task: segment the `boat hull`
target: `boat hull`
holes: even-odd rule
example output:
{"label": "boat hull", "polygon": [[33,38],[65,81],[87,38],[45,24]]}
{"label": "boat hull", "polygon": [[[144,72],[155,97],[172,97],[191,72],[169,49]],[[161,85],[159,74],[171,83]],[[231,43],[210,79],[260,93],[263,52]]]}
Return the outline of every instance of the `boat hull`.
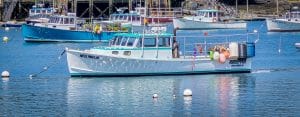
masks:
{"label": "boat hull", "polygon": [[220,29],[246,29],[247,27],[247,23],[245,22],[206,22],[196,21],[184,19],[180,18],[182,19],[173,19],[174,28],[184,29],[188,30],[189,29]]}
{"label": "boat hull", "polygon": [[198,74],[223,73],[232,73],[251,72],[251,60],[250,58],[242,62],[230,62],[228,61],[222,64],[217,61],[213,61],[209,59],[194,59],[190,58],[190,59],[183,58],[167,59],[134,58],[111,56],[107,56],[99,54],[87,52],[88,51],[82,51],[66,49],[67,53],[67,58],[70,75],[74,77],[79,76],[137,76],[160,75],[175,75]]}
{"label": "boat hull", "polygon": [[104,31],[99,34],[87,31],[66,30],[49,28],[47,27],[34,26],[32,25],[25,24],[23,25],[22,26],[22,33],[25,41],[29,41],[27,42],[34,41],[38,41],[52,42],[50,41],[59,42],[93,42],[104,41],[108,41],[113,38],[113,35],[119,32],[114,32]]}
{"label": "boat hull", "polygon": [[300,21],[288,21],[281,19],[268,19],[266,20],[267,26],[268,31],[275,32],[279,32],[300,31]]}
{"label": "boat hull", "polygon": [[2,24],[2,27],[21,27],[23,25],[21,24]]}

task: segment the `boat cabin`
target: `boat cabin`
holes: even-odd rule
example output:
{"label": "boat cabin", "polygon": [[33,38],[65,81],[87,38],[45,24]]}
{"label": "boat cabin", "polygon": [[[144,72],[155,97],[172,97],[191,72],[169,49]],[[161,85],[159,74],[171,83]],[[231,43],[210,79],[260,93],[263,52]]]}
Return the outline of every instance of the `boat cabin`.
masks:
{"label": "boat cabin", "polygon": [[59,24],[70,25],[74,25],[77,23],[75,22],[76,18],[75,17],[61,16],[54,16],[50,17],[50,18],[48,23]]}
{"label": "boat cabin", "polygon": [[38,25],[49,27],[58,29],[75,30],[77,27],[77,19],[76,15],[73,14],[75,13],[68,13],[68,15],[53,15],[50,17],[48,22],[46,23],[38,24],[40,23],[34,25],[40,26]]}
{"label": "boat cabin", "polygon": [[55,14],[53,13],[55,12],[54,8],[45,8],[41,5],[38,5],[38,8],[35,4],[32,8],[32,9],[29,10],[29,16],[32,16],[40,14],[49,15]]}
{"label": "boat cabin", "polygon": [[294,11],[292,12],[286,13],[285,18],[291,20],[291,19],[295,19],[295,21],[300,21],[300,11]]}
{"label": "boat cabin", "polygon": [[112,21],[126,22],[131,21],[140,21],[140,16],[138,14],[134,13],[126,13],[122,14],[111,14],[109,20]]}
{"label": "boat cabin", "polygon": [[220,21],[220,17],[222,17],[224,15],[222,11],[221,13],[219,10],[198,10],[196,14],[198,19],[195,20],[199,20],[205,22],[216,22]]}
{"label": "boat cabin", "polygon": [[127,33],[117,33],[119,34],[115,34],[113,39],[109,42],[109,46],[107,47],[97,47],[93,49],[96,50],[102,49],[100,50],[103,50],[98,52],[107,52],[103,54],[125,57],[140,58],[157,58],[164,59],[172,58],[172,40],[173,34],[169,33],[153,34],[147,34]]}

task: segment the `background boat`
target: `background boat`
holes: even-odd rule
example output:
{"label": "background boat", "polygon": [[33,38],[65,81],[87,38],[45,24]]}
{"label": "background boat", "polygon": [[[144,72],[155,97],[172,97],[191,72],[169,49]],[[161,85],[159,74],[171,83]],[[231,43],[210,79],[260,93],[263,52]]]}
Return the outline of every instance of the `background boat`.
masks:
{"label": "background boat", "polygon": [[286,13],[284,17],[283,18],[279,18],[271,19],[270,18],[266,20],[267,26],[268,31],[300,31],[300,12],[298,11],[292,11],[294,12],[290,12]]}
{"label": "background boat", "polygon": [[225,19],[225,15],[224,17],[221,11],[212,9],[207,9],[205,10],[198,10],[196,16],[185,16],[187,17],[173,19],[173,24],[175,28],[182,29],[223,29],[246,29],[248,23],[240,21],[236,21]]}
{"label": "background boat", "polygon": [[46,41],[73,42],[88,42],[103,41],[107,41],[112,38],[115,33],[120,32],[125,32],[129,30],[125,29],[123,29],[113,24],[110,28],[107,24],[106,26],[99,24],[78,24],[76,15],[72,14],[69,13],[67,16],[63,15],[52,15],[47,23],[36,23],[24,24],[22,27],[22,33],[25,41],[29,42],[30,41],[36,41],[40,42],[42,41]]}

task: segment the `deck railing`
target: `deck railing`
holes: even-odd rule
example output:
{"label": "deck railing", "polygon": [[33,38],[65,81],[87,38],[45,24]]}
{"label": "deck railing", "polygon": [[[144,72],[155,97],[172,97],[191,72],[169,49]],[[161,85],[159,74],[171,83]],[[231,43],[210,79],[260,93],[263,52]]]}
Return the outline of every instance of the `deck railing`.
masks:
{"label": "deck railing", "polygon": [[179,44],[180,49],[181,53],[180,55],[184,57],[182,58],[201,57],[209,57],[209,52],[217,48],[221,48],[228,49],[231,42],[243,43],[250,42],[254,42],[258,40],[259,38],[259,34],[257,33],[249,33],[245,34],[240,34],[226,35],[222,35],[202,36],[178,36],[174,37],[177,41]]}
{"label": "deck railing", "polygon": [[148,16],[153,17],[163,17],[172,18],[181,17],[183,14],[182,8],[149,8],[148,11],[149,15],[148,13]]}

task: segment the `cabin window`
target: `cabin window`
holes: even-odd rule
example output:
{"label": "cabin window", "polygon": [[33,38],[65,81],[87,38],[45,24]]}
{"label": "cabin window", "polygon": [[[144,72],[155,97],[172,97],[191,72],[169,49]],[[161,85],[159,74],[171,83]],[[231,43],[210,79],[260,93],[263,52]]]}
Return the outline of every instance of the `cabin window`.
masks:
{"label": "cabin window", "polygon": [[120,41],[121,41],[120,37],[116,37],[116,39],[115,39],[113,44],[116,45],[120,45]]}
{"label": "cabin window", "polygon": [[112,54],[117,55],[119,54],[119,51],[112,51]]}
{"label": "cabin window", "polygon": [[40,10],[36,10],[36,13],[40,13]]}
{"label": "cabin window", "polygon": [[209,16],[211,19],[212,15],[212,12],[209,12]]}
{"label": "cabin window", "polygon": [[60,18],[56,17],[56,19],[55,23],[59,23],[60,22]]}
{"label": "cabin window", "polygon": [[156,47],[156,38],[145,38],[144,41],[144,47]]}
{"label": "cabin window", "polygon": [[128,38],[124,37],[123,37],[121,41],[121,46],[126,46],[126,45]]}
{"label": "cabin window", "polygon": [[133,47],[141,47],[139,42],[142,42],[140,40],[142,39],[138,39],[138,38],[134,40]]}
{"label": "cabin window", "polygon": [[121,16],[120,15],[119,20],[123,20],[123,16]]}
{"label": "cabin window", "polygon": [[63,22],[63,18],[59,18],[60,20],[60,24],[61,24],[65,23]]}
{"label": "cabin window", "polygon": [[132,47],[134,44],[136,39],[134,38],[129,38],[126,45],[129,47]]}
{"label": "cabin window", "polygon": [[132,15],[128,16],[128,19],[126,20],[130,21],[133,20],[133,16]]}
{"label": "cabin window", "polygon": [[48,8],[47,13],[51,13],[51,9],[49,9]]}
{"label": "cabin window", "polygon": [[64,18],[64,24],[69,24],[69,18]]}
{"label": "cabin window", "polygon": [[42,10],[42,13],[46,13],[46,10]]}
{"label": "cabin window", "polygon": [[204,13],[204,17],[208,17],[208,13]]}
{"label": "cabin window", "polygon": [[70,18],[70,24],[75,24],[74,18]]}
{"label": "cabin window", "polygon": [[30,10],[30,13],[35,13],[35,10]]}
{"label": "cabin window", "polygon": [[130,56],[131,55],[131,51],[124,51],[124,53],[123,54],[127,56]]}
{"label": "cabin window", "polygon": [[160,38],[158,44],[159,47],[170,47],[170,38]]}
{"label": "cabin window", "polygon": [[213,17],[217,17],[217,12],[213,12]]}

